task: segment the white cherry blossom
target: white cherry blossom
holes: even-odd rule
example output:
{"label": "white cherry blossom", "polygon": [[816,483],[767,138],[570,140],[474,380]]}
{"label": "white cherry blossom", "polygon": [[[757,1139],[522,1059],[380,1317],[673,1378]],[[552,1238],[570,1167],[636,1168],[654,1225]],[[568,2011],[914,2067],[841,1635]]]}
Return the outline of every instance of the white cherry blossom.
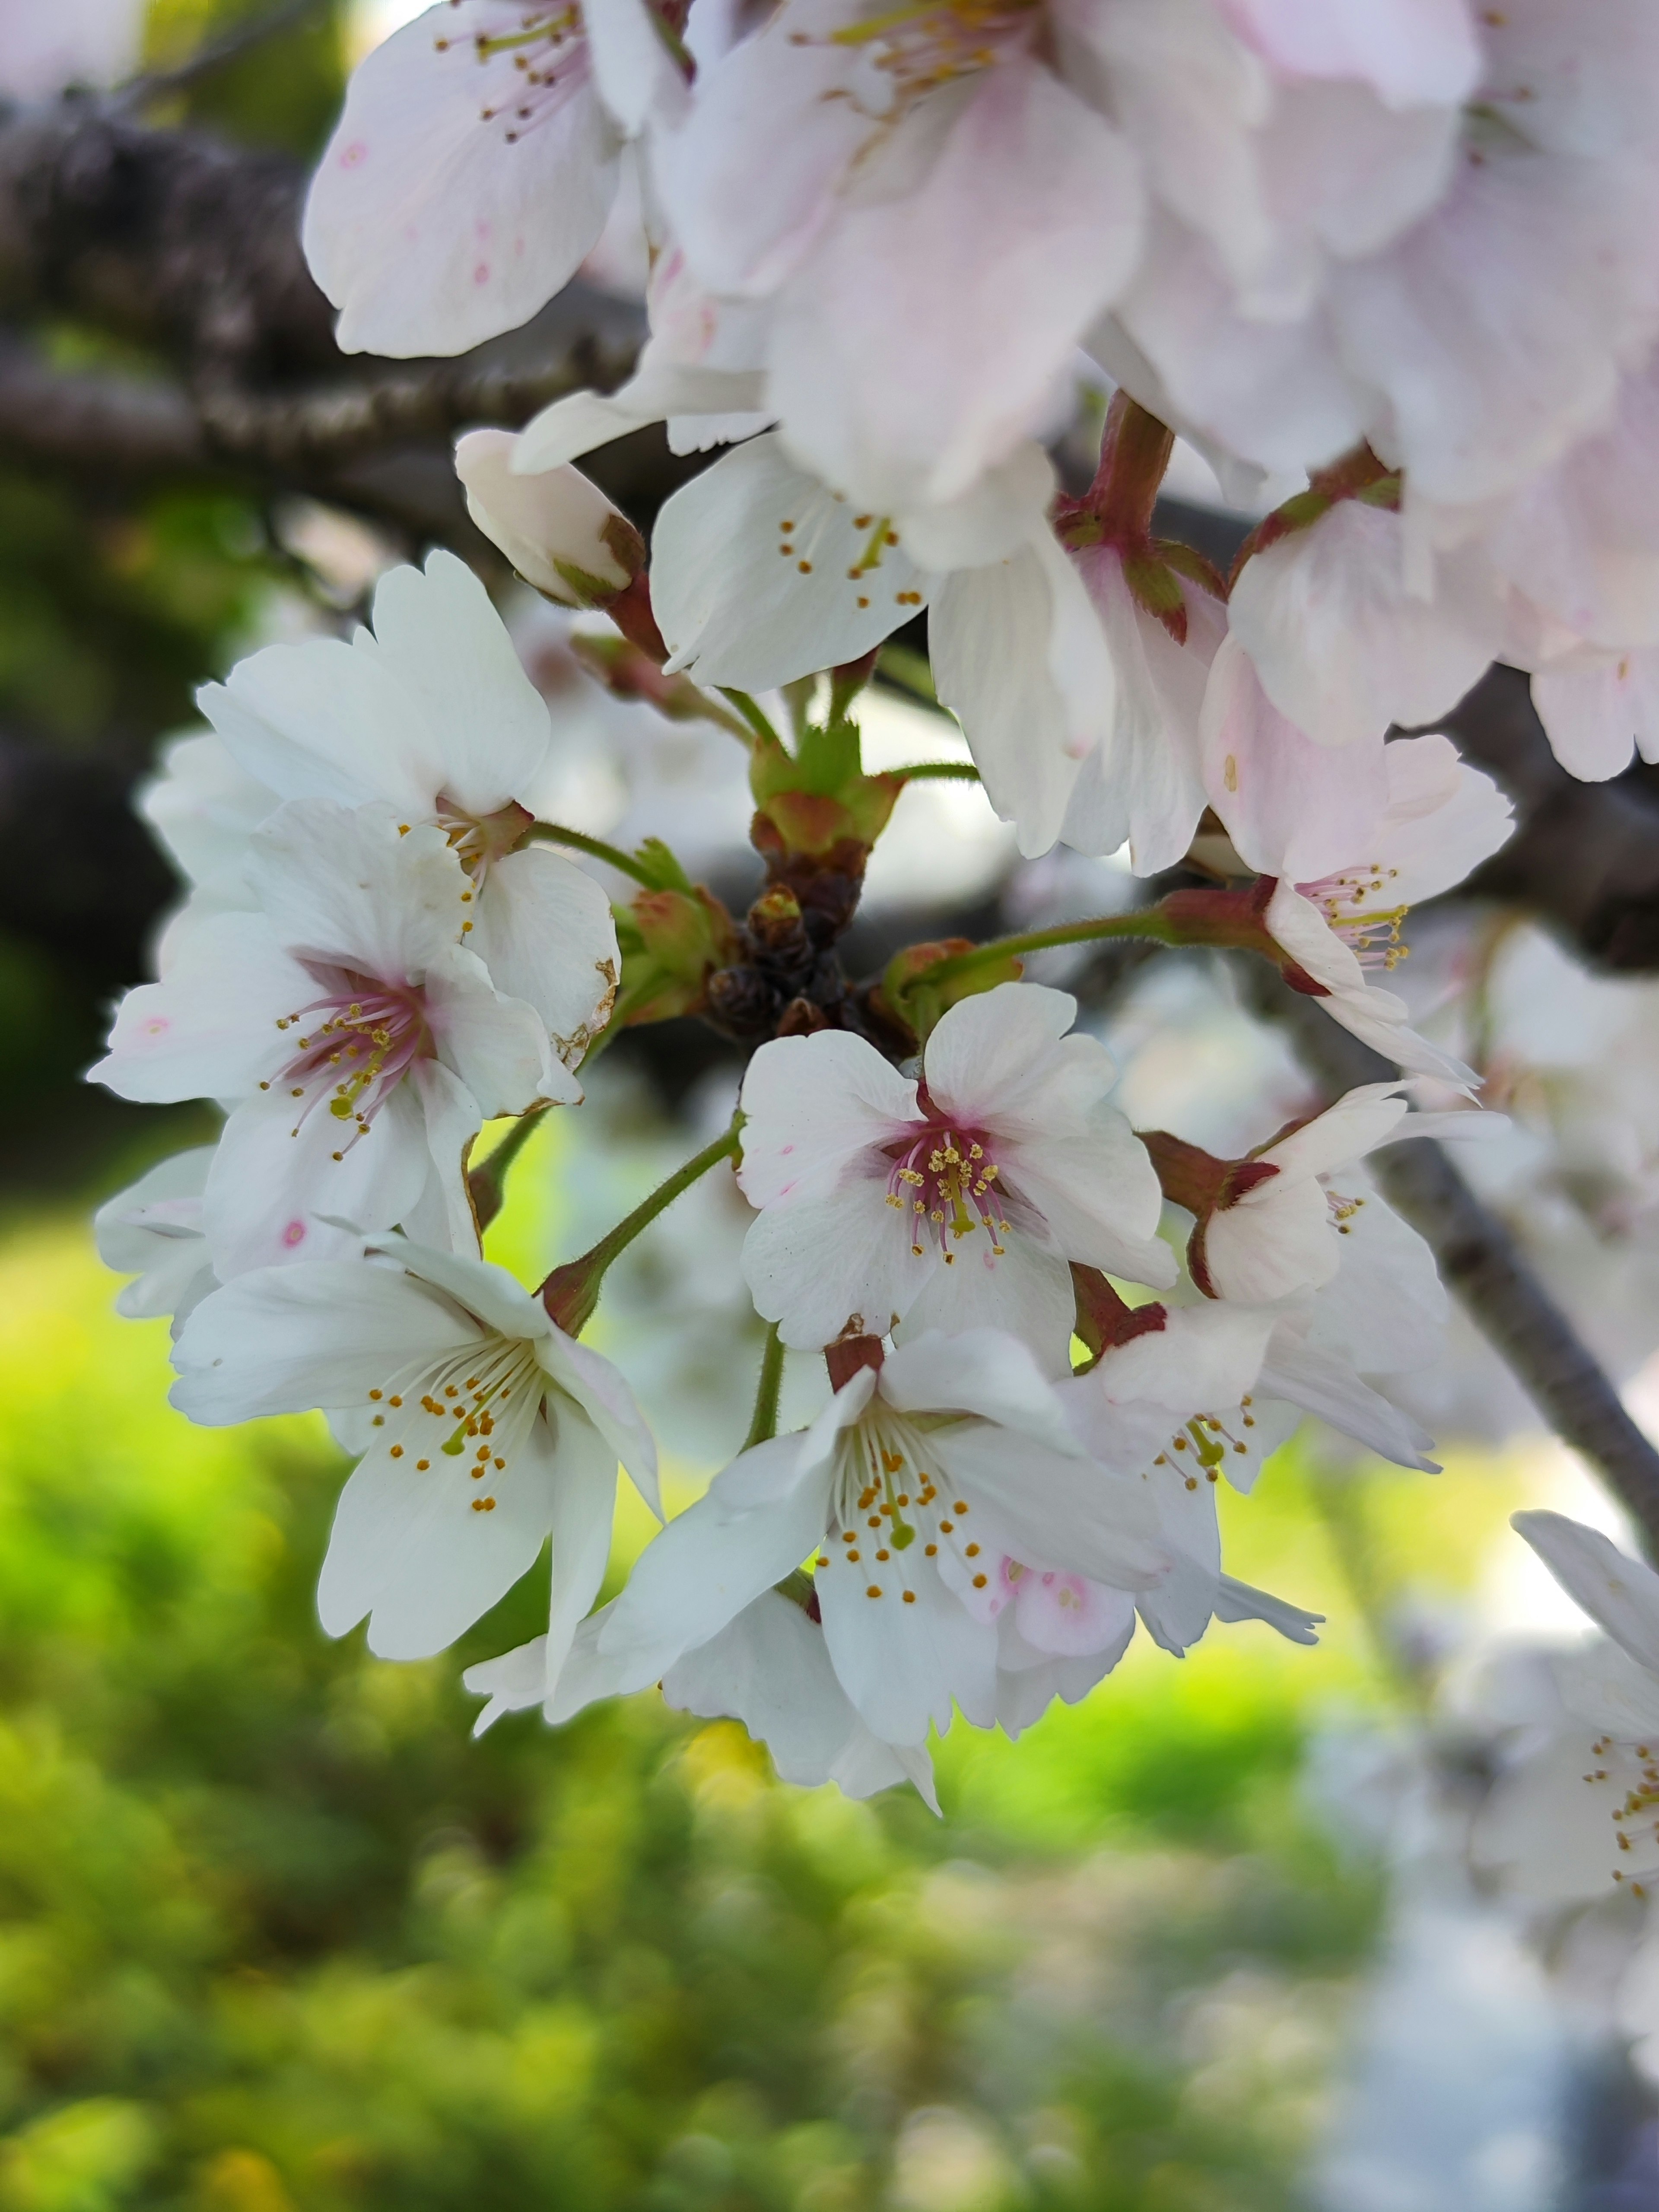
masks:
{"label": "white cherry blossom", "polygon": [[235,665],[224,684],[204,686],[198,701],[221,741],[185,738],[168,753],[166,775],[145,793],[144,808],[198,890],[167,941],[171,947],[201,917],[251,903],[240,868],[248,830],[284,801],[325,798],[351,807],[375,800],[396,810],[399,823],[436,825],[469,875],[469,943],[502,992],[537,1007],[566,1065],[574,1065],[608,1012],[617,981],[617,944],[608,902],[599,885],[562,855],[521,842],[557,780],[560,752],[547,705],[526,676],[510,637],[477,576],[454,556],[437,550],[422,568],[390,569],[375,587],[373,631],[361,628],[349,643],[328,638],[266,647]]}
{"label": "white cherry blossom", "polygon": [[1328,1109],[1248,1156],[1252,1171],[1198,1218],[1188,1255],[1195,1281],[1207,1296],[1266,1304],[1328,1284],[1343,1261],[1342,1239],[1354,1236],[1358,1216],[1366,1206],[1382,1206],[1376,1197],[1346,1195],[1340,1187],[1344,1174],[1379,1146],[1424,1137],[1487,1137],[1507,1129],[1504,1116],[1468,1110],[1411,1110],[1407,1085],[1383,1083],[1358,1087]]}
{"label": "white cherry blossom", "polygon": [[760,1213],[744,1243],[744,1268],[761,1313],[779,1322],[785,1343],[814,1348],[848,1334],[884,1334],[899,1319],[919,1329],[992,1324],[1023,1335],[1055,1373],[1066,1370],[1074,1303],[1068,1265],[1073,1259],[1155,1285],[1173,1280],[1174,1261],[1156,1235],[1161,1204],[1156,1178],[1143,1147],[1107,1099],[1116,1070],[1097,1041],[1068,1032],[1077,1009],[1067,994],[1009,982],[951,1007],[928,1037],[917,1080],[899,1074],[864,1040],[835,1030],[764,1044],[751,1060],[743,1087],[742,1188]]}
{"label": "white cherry blossom", "polygon": [[462,1175],[466,1148],[487,1118],[579,1095],[574,1080],[552,1054],[539,1014],[495,989],[482,962],[465,947],[471,881],[441,830],[401,828],[387,811],[310,800],[285,805],[251,838],[246,873],[258,910],[222,915],[183,937],[161,981],[130,991],[118,1011],[106,1056],[89,1073],[123,1097],[153,1103],[212,1096],[233,1105],[204,1194],[203,1226],[221,1275],[274,1263],[311,1245],[319,1217],[343,1217],[372,1228],[418,1225],[428,1241],[465,1246],[475,1237]]}
{"label": "white cherry blossom", "polygon": [[757,1446],[741,1455],[647,1547],[598,1640],[600,1656],[619,1662],[624,1690],[654,1680],[687,1650],[696,1650],[807,1557],[830,1659],[842,1687],[872,1735],[894,1746],[921,1746],[930,1726],[949,1727],[953,1701],[975,1725],[995,1719],[998,1642],[993,1573],[1004,1553],[1124,1588],[1151,1585],[1172,1569],[1142,1485],[1109,1475],[1083,1453],[1028,1349],[1002,1333],[978,1328],[949,1338],[930,1330],[845,1382],[810,1429]]}
{"label": "white cherry blossom", "polygon": [[352,73],[343,112],[312,182],[301,236],[313,275],[341,314],[336,335],[343,349],[399,356],[459,353],[524,322],[567,282],[599,238],[618,189],[621,145],[657,102],[672,102],[673,70],[642,0],[441,0],[374,49]]}
{"label": "white cherry blossom", "polygon": [[1583,1647],[1538,1655],[1545,1676],[1507,1770],[1483,1808],[1474,1839],[1476,1857],[1521,1894],[1553,1904],[1594,1897],[1623,1885],[1644,1896],[1659,1883],[1659,1577],[1599,1532],[1556,1512],[1534,1510],[1514,1515],[1513,1522],[1561,1585],[1605,1633]]}
{"label": "white cherry blossom", "polygon": [[447,1647],[532,1567],[551,1534],[554,1571],[547,1661],[556,1676],[576,1629],[597,1594],[608,1558],[618,1459],[658,1514],[655,1448],[623,1378],[605,1359],[556,1328],[540,1304],[499,1267],[392,1238],[368,1240],[362,1258],[300,1263],[240,1275],[197,1307],[178,1340],[173,1401],[193,1420],[215,1426],[275,1413],[321,1407],[360,1458],[340,1499],[319,1588],[322,1626],[337,1637],[368,1616],[369,1648],[388,1658],[422,1657]]}

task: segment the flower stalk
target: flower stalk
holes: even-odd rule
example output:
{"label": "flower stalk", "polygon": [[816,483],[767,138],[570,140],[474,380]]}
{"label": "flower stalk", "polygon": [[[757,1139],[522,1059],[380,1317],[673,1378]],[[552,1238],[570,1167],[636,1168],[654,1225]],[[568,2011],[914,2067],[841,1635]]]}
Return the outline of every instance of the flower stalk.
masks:
{"label": "flower stalk", "polygon": [[673,1173],[584,1255],[550,1272],[538,1292],[550,1318],[567,1335],[580,1335],[596,1308],[605,1273],[623,1251],[684,1191],[721,1161],[739,1154],[742,1116],[738,1114],[724,1133]]}

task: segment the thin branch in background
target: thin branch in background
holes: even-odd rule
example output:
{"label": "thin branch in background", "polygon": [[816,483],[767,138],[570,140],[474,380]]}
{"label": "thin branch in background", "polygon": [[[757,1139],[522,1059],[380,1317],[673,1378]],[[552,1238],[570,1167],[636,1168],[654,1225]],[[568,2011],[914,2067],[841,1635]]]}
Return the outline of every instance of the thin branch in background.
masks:
{"label": "thin branch in background", "polygon": [[[1432,1249],[1441,1275],[1554,1431],[1595,1468],[1638,1526],[1649,1556],[1659,1560],[1659,1453],[1626,1410],[1615,1387],[1534,1274],[1508,1228],[1485,1206],[1440,1143],[1422,1139],[1395,1146],[1373,1156],[1373,1164],[1386,1196]],[[1396,1070],[1322,1012],[1316,1001],[1296,996],[1264,971],[1255,982],[1258,1003],[1291,1032],[1304,1061],[1336,1095],[1362,1084],[1395,1079]]]}

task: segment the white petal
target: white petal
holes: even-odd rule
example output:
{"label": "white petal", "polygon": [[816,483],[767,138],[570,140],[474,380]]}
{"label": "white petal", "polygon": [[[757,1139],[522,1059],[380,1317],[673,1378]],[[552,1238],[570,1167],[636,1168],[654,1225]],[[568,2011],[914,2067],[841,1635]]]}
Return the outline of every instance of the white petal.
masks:
{"label": "white petal", "polygon": [[1425,1455],[1431,1441],[1413,1421],[1361,1380],[1350,1364],[1338,1356],[1298,1342],[1285,1332],[1275,1334],[1261,1372],[1260,1387],[1263,1395],[1281,1398],[1315,1414],[1395,1463],[1430,1472],[1437,1471],[1437,1463]]}
{"label": "white petal", "polygon": [[545,1681],[550,1692],[557,1683],[577,1629],[599,1593],[609,1558],[615,1509],[617,1457],[612,1447],[572,1403],[566,1401],[556,1407],[557,1458],[551,1498],[552,1576],[550,1626],[544,1650]]}
{"label": "white petal", "polygon": [[[1076,1000],[1068,994],[1038,985],[1009,982],[960,1000],[946,1011],[927,1041],[924,1066],[930,1096],[943,1112],[982,1126],[1021,1106],[1041,1117],[1042,1074],[1056,1043],[1070,1030],[1077,1012]],[[1103,1090],[1111,1083],[1115,1071],[1103,1048],[1096,1047],[1103,1068]]]}
{"label": "white petal", "polygon": [[475,1721],[472,1732],[475,1738],[483,1735],[503,1714],[543,1703],[546,1685],[546,1635],[542,1635],[495,1659],[473,1665],[463,1672],[464,1687],[489,1700]]}
{"label": "white petal", "polygon": [[377,799],[395,810],[401,820],[429,819],[444,781],[440,736],[423,702],[376,651],[365,648],[362,631],[356,644],[328,638],[268,647],[238,663],[223,685],[204,685],[195,696],[201,708],[243,772],[272,791],[276,800],[324,798],[350,807]]}
{"label": "white petal", "polygon": [[896,121],[866,155],[860,181],[780,296],[772,334],[770,394],[797,453],[858,499],[905,508],[954,500],[1035,428],[1073,349],[1130,274],[1140,245],[1142,195],[1133,156],[1115,131],[1041,63],[1014,54],[995,67],[937,89]]}
{"label": "white petal", "polygon": [[424,570],[401,565],[385,573],[375,589],[373,618],[378,657],[418,699],[432,731],[442,794],[462,811],[477,816],[493,813],[533,787],[547,760],[552,736],[547,704],[527,677],[508,633],[483,585],[465,562],[440,548],[428,554]]}
{"label": "white petal", "polygon": [[[508,854],[491,867],[477,904],[478,927],[475,948],[500,993],[533,1006],[568,1066],[579,1059],[587,1036],[609,1010],[620,967],[614,922],[605,892],[592,878],[559,854],[533,846]],[[580,1097],[573,1076],[570,1093]]]}
{"label": "white petal", "polygon": [[1316,1627],[1322,1623],[1326,1616],[1310,1613],[1224,1574],[1215,1601],[1215,1618],[1224,1622],[1257,1620],[1272,1627],[1288,1640],[1310,1646],[1317,1643]]}
{"label": "white petal", "polygon": [[669,1522],[641,1554],[601,1638],[602,1655],[625,1662],[625,1687],[639,1687],[656,1679],[684,1653],[699,1648],[811,1553],[824,1533],[829,1469],[822,1461],[802,1472],[803,1439],[798,1435],[773,1440],[742,1455],[725,1475],[738,1475],[748,1496],[762,1490],[768,1502],[727,1512],[720,1475],[707,1495]]}
{"label": "white petal", "polygon": [[247,836],[278,804],[276,793],[242,769],[216,733],[204,732],[173,738],[161,751],[161,773],[140,784],[134,795],[134,806],[158,836],[182,875],[191,884],[201,884],[240,865]]}
{"label": "white petal", "polygon": [[744,1121],[739,1182],[751,1205],[769,1207],[781,1200],[833,1189],[857,1159],[902,1135],[907,1127],[921,1121],[914,1080],[902,1077],[866,1041],[842,1031],[825,1030],[810,1037],[778,1039],[763,1045],[750,1060],[740,1097]]}
{"label": "white petal", "polygon": [[827,1195],[795,1197],[768,1206],[750,1227],[743,1249],[743,1272],[762,1316],[778,1322],[784,1343],[795,1348],[817,1350],[848,1333],[882,1334],[909,1310],[940,1266],[938,1246],[918,1234],[921,1254],[915,1253],[910,1214],[890,1206],[884,1182],[854,1175]]}
{"label": "white petal", "polygon": [[1206,1303],[1194,1307],[1169,1309],[1160,1329],[1145,1331],[1121,1345],[1106,1348],[1094,1370],[1066,1388],[1109,1407],[1146,1404],[1185,1415],[1199,1411],[1217,1412],[1236,1406],[1253,1389],[1275,1317],[1224,1304]]}
{"label": "white petal", "polygon": [[1651,1568],[1626,1555],[1604,1534],[1565,1516],[1550,1511],[1534,1510],[1514,1514],[1511,1524],[1540,1557],[1561,1587],[1638,1663],[1659,1674],[1659,1577]]}
{"label": "white petal", "polygon": [[1035,1439],[1063,1455],[1079,1451],[1054,1392],[1025,1345],[1006,1333],[979,1328],[951,1336],[933,1330],[912,1336],[887,1358],[881,1370],[878,1387],[882,1401],[903,1412],[952,1411],[975,1414]]}
{"label": "white petal", "polygon": [[206,1299],[191,1315],[173,1351],[179,1376],[170,1401],[197,1422],[214,1426],[313,1407],[356,1409],[393,1375],[410,1364],[465,1348],[483,1333],[448,1301],[393,1270],[343,1261],[307,1262],[244,1274]]}
{"label": "white petal", "polygon": [[926,602],[932,580],[915,566],[902,542],[890,545],[890,518],[860,509],[792,462],[779,436],[769,433],[734,448],[671,496],[659,514],[653,535],[652,605],[670,651],[669,668],[690,672],[702,683],[760,690],[864,655]]}
{"label": "white petal", "polygon": [[1299,882],[1323,878],[1370,850],[1389,804],[1383,725],[1378,724],[1370,738],[1352,745],[1325,744],[1287,720],[1266,696],[1252,662],[1237,639],[1231,635],[1220,646],[1210,672],[1201,718],[1205,788],[1243,860],[1259,872]]}
{"label": "white petal", "polygon": [[1292,532],[1246,562],[1230,594],[1228,618],[1232,634],[1249,653],[1269,701],[1291,722],[1322,744],[1352,745],[1376,739],[1392,724],[1422,726],[1451,709],[1482,674],[1498,647],[1501,625],[1497,601],[1454,591],[1449,579],[1431,602],[1407,592],[1400,516],[1349,498],[1307,528]]}
{"label": "white petal", "polygon": [[538,1012],[521,1000],[504,998],[495,990],[481,959],[452,942],[427,963],[422,993],[437,1052],[477,1100],[484,1119],[520,1113],[539,1099],[569,1091],[567,1072],[554,1060],[547,1032]]}
{"label": "white petal", "polygon": [[296,1124],[295,1101],[278,1085],[243,1103],[229,1116],[205,1189],[203,1226],[221,1279],[258,1268],[332,1256],[338,1237],[325,1218],[346,1219],[366,1230],[390,1229],[416,1203],[426,1182],[428,1158],[424,1119],[416,1099],[402,1085],[376,1114],[367,1133],[349,1144],[354,1126],[331,1116],[325,1103]]}
{"label": "white petal", "polygon": [[[936,590],[929,617],[929,641],[938,699],[957,715],[994,811],[1016,825],[1020,853],[1031,858],[1048,850],[1059,835],[1079,774],[1079,757],[1103,734],[1108,718],[1099,715],[1093,732],[1078,730],[1073,705],[1055,679],[1051,648],[1056,617],[1054,581],[1036,541],[1003,562],[948,576]],[[1098,657],[1109,678],[1110,663],[1102,638]]]}
{"label": "white petal", "polygon": [[849,1796],[863,1797],[910,1778],[893,1747],[880,1743],[866,1729],[835,1675],[823,1630],[799,1607],[774,1591],[766,1591],[716,1637],[671,1667],[661,1684],[665,1703],[705,1717],[728,1716],[740,1720],[754,1739],[768,1745],[781,1780],[809,1788],[835,1779]]}
{"label": "white petal", "polygon": [[948,1486],[994,1519],[1012,1555],[1032,1565],[1077,1571],[1114,1587],[1137,1589],[1152,1584],[1169,1571],[1169,1553],[1159,1540],[1158,1522],[1145,1485],[1136,1478],[1118,1478],[1088,1461],[1058,1454],[1030,1439],[1012,1449],[1007,1437],[988,1424],[966,1423],[934,1432],[930,1440]]}
{"label": "white petal", "polygon": [[816,1586],[828,1650],[840,1682],[867,1726],[886,1743],[915,1746],[924,1742],[930,1727],[949,1728],[954,1698],[975,1723],[986,1726],[994,1714],[997,1638],[994,1626],[978,1624],[945,1588],[930,1562],[902,1552],[884,1565],[865,1559],[855,1564],[838,1557],[817,1571]]}
{"label": "white petal", "polygon": [[590,83],[588,57],[580,46],[568,51],[544,112],[520,125],[521,82],[514,46],[480,58],[476,35],[516,28],[515,13],[474,0],[470,6],[433,8],[374,49],[351,76],[343,115],[313,179],[301,234],[311,271],[341,313],[337,336],[342,349],[398,357],[458,354],[521,324],[567,282],[599,235],[617,187],[618,137]]}
{"label": "white petal", "polygon": [[[414,1063],[394,1104],[402,1104],[404,1093],[419,1104],[421,1131],[429,1166],[423,1197],[383,1218],[370,1218],[347,1207],[336,1210],[367,1228],[379,1229],[400,1224],[411,1237],[471,1257],[477,1251],[477,1227],[466,1187],[465,1170],[471,1146],[480,1131],[480,1109],[474,1092],[441,1061],[428,1060]],[[422,1239],[416,1227],[424,1204],[441,1226],[434,1237]]]}
{"label": "white petal", "polygon": [[286,1056],[276,1022],[315,995],[311,978],[282,949],[264,915],[229,914],[179,939],[164,981],[130,990],[118,1006],[106,1057],[88,1070],[88,1076],[125,1097],[146,1103],[165,1103],[200,1097],[230,1099],[246,1096]]}
{"label": "white petal", "polygon": [[1380,7],[1372,0],[1229,0],[1229,19],[1257,49],[1290,77],[1355,79],[1370,83],[1389,105],[1460,104],[1474,88],[1481,69],[1481,50],[1462,0],[1389,0]]}
{"label": "white petal", "polygon": [[[393,816],[378,805],[352,811],[322,800],[299,800],[283,806],[250,840],[247,875],[280,942],[301,954],[343,966],[384,983],[418,981],[429,962],[441,962],[459,945],[468,882],[459,861],[439,830],[416,826],[401,836]],[[286,1012],[315,997],[310,986]]]}
{"label": "white petal", "polygon": [[[341,1494],[319,1584],[318,1613],[325,1632],[339,1637],[368,1615],[369,1648],[383,1658],[424,1657],[445,1648],[497,1601],[533,1565],[552,1524],[563,1443],[538,1417],[507,1467],[475,1483],[468,1458],[434,1452],[423,1470],[410,1445],[394,1460],[392,1441],[378,1441],[356,1468]],[[389,1419],[382,1439],[401,1441]],[[483,1509],[483,1496],[495,1497],[495,1508]]]}
{"label": "white petal", "polygon": [[907,1343],[923,1332],[1012,1334],[1029,1349],[1044,1374],[1059,1379],[1069,1370],[1069,1348],[1075,1321],[1075,1293],[1067,1261],[1058,1250],[1050,1250],[1015,1230],[1003,1237],[1003,1256],[992,1255],[982,1229],[955,1246],[952,1266],[938,1266],[903,1314],[900,1334]]}
{"label": "white petal", "polygon": [[1621,772],[1629,764],[1633,748],[1645,762],[1659,759],[1659,651],[1650,649],[1620,655],[1595,668],[1541,669],[1532,677],[1532,698],[1556,757],[1571,773],[1584,780],[1602,781]]}
{"label": "white petal", "polygon": [[664,1516],[658,1482],[656,1442],[621,1371],[597,1351],[550,1326],[539,1343],[538,1358],[562,1390],[575,1401],[628,1471],[643,1498],[660,1522]]}

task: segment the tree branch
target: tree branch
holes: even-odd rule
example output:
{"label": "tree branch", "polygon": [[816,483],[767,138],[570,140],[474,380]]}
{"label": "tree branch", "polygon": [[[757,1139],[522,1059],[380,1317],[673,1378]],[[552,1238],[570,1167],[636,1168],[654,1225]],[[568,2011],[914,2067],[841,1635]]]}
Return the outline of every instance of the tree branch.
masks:
{"label": "tree branch", "polygon": [[[1595,1468],[1638,1526],[1649,1556],[1659,1560],[1659,1453],[1627,1413],[1613,1384],[1530,1267],[1508,1228],[1486,1208],[1440,1143],[1418,1139],[1375,1154],[1373,1164],[1386,1196],[1431,1247],[1443,1277],[1555,1432]],[[1261,1002],[1293,1036],[1302,1058],[1334,1096],[1359,1085],[1393,1079],[1395,1068],[1322,1012],[1316,1002],[1291,993],[1264,970],[1256,989]]]}

